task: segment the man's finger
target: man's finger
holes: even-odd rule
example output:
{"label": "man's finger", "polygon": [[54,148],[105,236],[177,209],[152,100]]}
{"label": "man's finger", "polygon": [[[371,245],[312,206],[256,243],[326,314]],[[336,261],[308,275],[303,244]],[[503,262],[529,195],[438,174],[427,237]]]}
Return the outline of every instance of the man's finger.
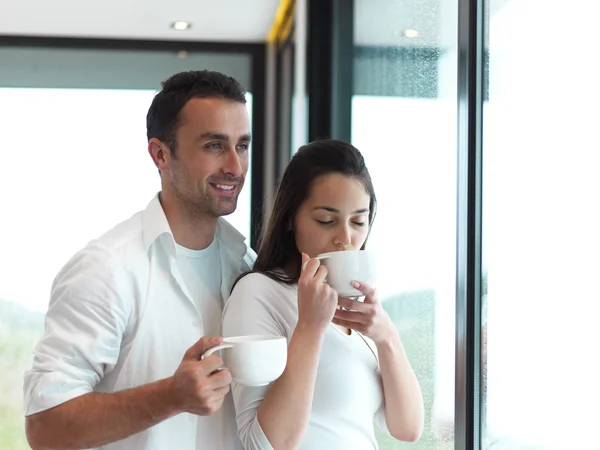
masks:
{"label": "man's finger", "polygon": [[232,376],[229,370],[224,368],[212,373],[209,377],[209,381],[215,390],[221,389],[230,385],[232,380]]}
{"label": "man's finger", "polygon": [[223,361],[221,357],[215,354],[209,356],[198,362],[198,363],[202,370],[202,373],[206,376],[208,376],[215,371],[223,366]]}
{"label": "man's finger", "polygon": [[222,343],[223,339],[222,337],[211,337],[205,336],[200,339],[186,351],[186,358],[200,359],[203,354],[210,349]]}
{"label": "man's finger", "polygon": [[215,389],[214,392],[217,395],[221,396],[225,396],[230,390],[230,384],[227,384],[227,385]]}

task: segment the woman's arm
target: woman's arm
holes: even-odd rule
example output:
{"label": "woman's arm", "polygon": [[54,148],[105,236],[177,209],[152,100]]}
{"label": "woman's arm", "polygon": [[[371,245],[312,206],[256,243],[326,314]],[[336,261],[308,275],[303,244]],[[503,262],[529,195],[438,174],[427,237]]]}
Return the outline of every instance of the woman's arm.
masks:
{"label": "woman's arm", "polygon": [[386,423],[390,432],[396,439],[411,442],[418,440],[422,432],[424,416],[422,393],[417,379],[408,360],[399,336],[396,333],[387,340],[376,344],[378,352],[384,395]]}
{"label": "woman's arm", "polygon": [[[293,449],[299,447],[308,427],[323,337],[332,318],[337,304],[337,294],[324,281],[327,271],[316,259],[307,264],[298,283],[298,323],[290,328],[287,365],[282,375],[266,389],[236,385],[233,389],[240,438],[246,450]],[[247,283],[242,279],[235,288],[224,312],[223,327],[224,335],[257,334],[276,334],[281,325],[276,324],[278,313],[274,305],[285,300],[265,291],[271,287],[266,280],[263,285]],[[254,281],[267,278],[254,276]]]}
{"label": "woman's arm", "polygon": [[317,372],[324,332],[315,327],[307,326],[297,326],[293,334],[288,349],[288,359],[286,367],[281,377],[273,383],[264,399],[258,408],[257,415],[258,421],[265,435],[274,449],[294,449],[299,447],[307,429],[311,411]]}
{"label": "woman's arm", "polygon": [[373,289],[365,284],[356,284],[355,287],[365,294],[364,302],[343,298],[339,298],[339,305],[349,310],[337,310],[334,318],[333,323],[356,330],[374,341],[377,348],[383,387],[386,424],[391,435],[399,440],[413,442],[419,439],[423,429],[424,411],[421,388],[409,362],[400,338],[391,320],[382,307]]}

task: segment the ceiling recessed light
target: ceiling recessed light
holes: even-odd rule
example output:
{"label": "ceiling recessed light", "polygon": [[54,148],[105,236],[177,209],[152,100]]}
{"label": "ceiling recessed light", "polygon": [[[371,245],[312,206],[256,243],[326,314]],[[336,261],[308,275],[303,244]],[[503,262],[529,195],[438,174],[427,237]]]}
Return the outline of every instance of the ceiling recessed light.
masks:
{"label": "ceiling recessed light", "polygon": [[180,59],[185,59],[189,57],[189,55],[188,51],[182,50],[181,50],[177,52],[177,57]]}
{"label": "ceiling recessed light", "polygon": [[419,37],[420,34],[418,30],[412,29],[405,29],[403,32],[403,36],[404,36],[408,38],[414,38]]}
{"label": "ceiling recessed light", "polygon": [[182,21],[175,21],[177,22],[173,22],[171,25],[172,28],[178,30],[185,30],[190,28],[191,26],[192,25],[188,22]]}

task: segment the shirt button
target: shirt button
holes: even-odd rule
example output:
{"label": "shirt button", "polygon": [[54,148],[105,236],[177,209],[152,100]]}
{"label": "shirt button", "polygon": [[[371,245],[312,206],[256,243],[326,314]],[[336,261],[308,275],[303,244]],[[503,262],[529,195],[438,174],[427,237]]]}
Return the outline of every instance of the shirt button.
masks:
{"label": "shirt button", "polygon": [[192,321],[192,325],[197,328],[200,326],[200,320],[197,319]]}

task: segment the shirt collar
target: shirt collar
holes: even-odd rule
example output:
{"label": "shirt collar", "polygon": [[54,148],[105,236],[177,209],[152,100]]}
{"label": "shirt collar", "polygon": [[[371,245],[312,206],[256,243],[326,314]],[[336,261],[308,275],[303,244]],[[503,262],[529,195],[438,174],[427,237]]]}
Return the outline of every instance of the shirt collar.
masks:
{"label": "shirt collar", "polygon": [[145,249],[148,250],[153,243],[163,234],[169,234],[173,240],[172,232],[161,204],[157,193],[149,203],[143,213],[142,219],[143,221],[143,238]]}
{"label": "shirt collar", "polygon": [[[143,213],[143,242],[147,251],[155,241],[161,236],[165,234],[169,235],[172,246],[172,250],[175,251],[174,238],[167,219],[159,199],[159,195],[157,193],[147,206]],[[223,218],[218,218],[215,237],[228,246],[233,251],[243,257],[247,249],[245,242],[245,237]]]}
{"label": "shirt collar", "polygon": [[220,217],[217,221],[216,235],[215,236],[220,242],[224,243],[235,253],[242,257],[244,256],[247,250],[247,246],[245,242],[246,238],[233,226],[224,218]]}

